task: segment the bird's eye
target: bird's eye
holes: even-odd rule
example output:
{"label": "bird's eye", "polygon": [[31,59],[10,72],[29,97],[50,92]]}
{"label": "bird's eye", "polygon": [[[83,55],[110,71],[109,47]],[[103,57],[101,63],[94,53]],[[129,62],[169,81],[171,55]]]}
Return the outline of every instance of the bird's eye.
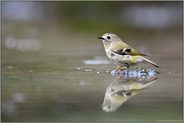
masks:
{"label": "bird's eye", "polygon": [[110,39],[112,37],[108,36],[107,35],[107,39]]}

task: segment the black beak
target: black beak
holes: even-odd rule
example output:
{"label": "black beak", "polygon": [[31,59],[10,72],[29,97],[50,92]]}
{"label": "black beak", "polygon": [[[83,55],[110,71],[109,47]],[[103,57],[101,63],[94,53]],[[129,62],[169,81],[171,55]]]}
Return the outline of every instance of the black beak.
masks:
{"label": "black beak", "polygon": [[97,37],[98,39],[105,40],[103,37]]}

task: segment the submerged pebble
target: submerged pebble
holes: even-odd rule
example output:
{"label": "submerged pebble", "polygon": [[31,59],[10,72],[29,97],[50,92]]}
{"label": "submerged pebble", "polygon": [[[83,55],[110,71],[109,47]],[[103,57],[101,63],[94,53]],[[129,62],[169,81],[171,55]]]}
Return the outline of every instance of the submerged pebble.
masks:
{"label": "submerged pebble", "polygon": [[8,66],[8,69],[12,69],[12,66]]}
{"label": "submerged pebble", "polygon": [[83,86],[86,85],[86,82],[82,80],[79,82],[79,85]]}
{"label": "submerged pebble", "polygon": [[168,72],[169,75],[171,75],[171,72]]}
{"label": "submerged pebble", "polygon": [[82,71],[86,72],[90,72],[94,70],[90,69],[85,69]]}
{"label": "submerged pebble", "polygon": [[25,100],[25,95],[22,93],[13,93],[12,96],[13,102],[18,103],[24,103],[26,99]]}
{"label": "submerged pebble", "polygon": [[32,72],[32,70],[28,70],[28,72]]}

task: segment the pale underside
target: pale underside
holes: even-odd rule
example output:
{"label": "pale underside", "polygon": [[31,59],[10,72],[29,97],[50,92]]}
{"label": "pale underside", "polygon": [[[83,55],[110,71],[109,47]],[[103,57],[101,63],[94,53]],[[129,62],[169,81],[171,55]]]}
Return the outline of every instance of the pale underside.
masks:
{"label": "pale underside", "polygon": [[124,67],[129,67],[131,65],[138,63],[143,62],[143,57],[141,56],[137,56],[125,55],[121,55],[114,53],[109,50],[106,52],[106,53],[109,58],[115,65],[123,67],[126,66]]}

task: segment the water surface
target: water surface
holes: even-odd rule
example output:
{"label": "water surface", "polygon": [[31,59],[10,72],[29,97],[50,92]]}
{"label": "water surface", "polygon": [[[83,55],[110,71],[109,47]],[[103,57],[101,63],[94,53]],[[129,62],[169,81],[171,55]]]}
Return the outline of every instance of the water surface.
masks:
{"label": "water surface", "polygon": [[[61,28],[57,25],[48,25],[47,27],[39,25],[14,25],[8,24],[3,25],[2,50],[2,115],[2,121],[61,121],[70,122],[74,121],[87,122],[91,121],[98,122],[138,122],[163,122],[167,120],[174,122],[181,122],[182,116],[182,48],[182,33],[178,33],[168,32],[159,34],[154,32],[152,37],[136,36],[133,31],[132,34],[124,38],[129,39],[136,39],[140,43],[132,41],[128,43],[138,47],[141,43],[148,48],[152,55],[152,59],[160,66],[160,73],[158,79],[148,87],[127,101],[115,111],[111,112],[105,112],[102,107],[106,90],[112,82],[116,80],[118,76],[109,74],[108,71],[115,69],[115,66],[109,62],[105,55],[102,43],[96,39],[97,35],[93,35],[69,32]],[[18,26],[20,30],[16,30]]]}

